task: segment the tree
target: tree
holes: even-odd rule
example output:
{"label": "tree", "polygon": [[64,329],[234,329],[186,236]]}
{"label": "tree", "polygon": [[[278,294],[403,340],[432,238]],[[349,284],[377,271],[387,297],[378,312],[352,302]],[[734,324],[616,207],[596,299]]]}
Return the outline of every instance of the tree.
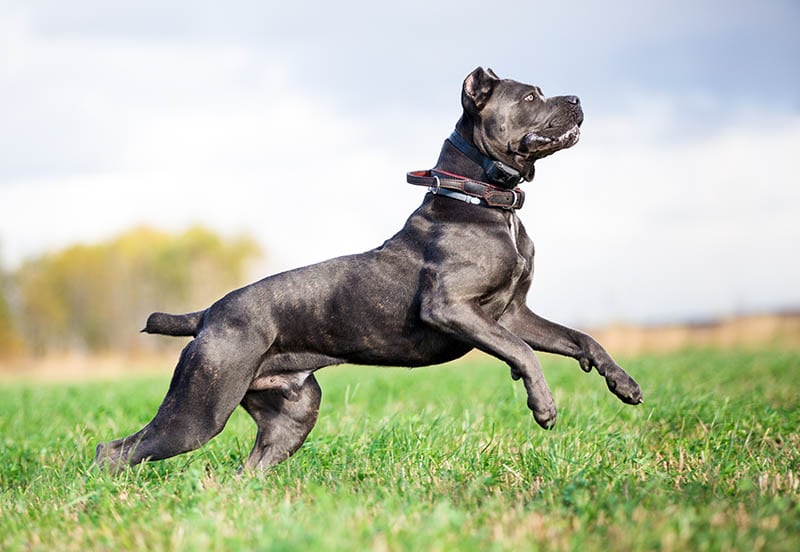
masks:
{"label": "tree", "polygon": [[197,226],[177,235],[147,228],[137,228],[104,243],[93,245],[77,245],[30,260],[17,269],[14,279],[20,299],[18,316],[21,332],[32,351],[42,353],[52,350],[74,349],[96,351],[113,349],[128,350],[147,345],[137,335],[147,315],[154,310],[183,311],[199,309],[243,282],[248,262],[260,255],[260,249],[252,239],[244,236],[226,239],[205,228]]}
{"label": "tree", "polygon": [[8,277],[4,270],[0,266],[0,359],[13,357],[19,355],[24,351],[24,342],[17,329],[10,305],[10,287],[8,284]]}

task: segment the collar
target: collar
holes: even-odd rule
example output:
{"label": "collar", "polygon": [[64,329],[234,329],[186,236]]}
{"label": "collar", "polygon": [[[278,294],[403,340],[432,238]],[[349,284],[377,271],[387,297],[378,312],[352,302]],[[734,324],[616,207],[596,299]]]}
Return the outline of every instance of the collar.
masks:
{"label": "collar", "polygon": [[517,170],[501,162],[486,156],[456,130],[454,130],[448,138],[447,141],[468,158],[481,167],[488,178],[490,183],[499,185],[506,188],[516,186],[522,182],[523,178]]}
{"label": "collar", "polygon": [[435,195],[442,195],[471,204],[510,210],[519,209],[524,204],[525,194],[520,188],[508,189],[500,188],[491,184],[471,179],[441,170],[429,170],[425,171],[414,171],[407,173],[407,182],[414,185],[427,186],[430,192]]}

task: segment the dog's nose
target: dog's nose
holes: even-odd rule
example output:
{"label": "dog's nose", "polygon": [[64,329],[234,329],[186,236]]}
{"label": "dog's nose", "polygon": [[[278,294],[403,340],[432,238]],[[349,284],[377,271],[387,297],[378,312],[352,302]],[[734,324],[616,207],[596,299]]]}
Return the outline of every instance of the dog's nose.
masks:
{"label": "dog's nose", "polygon": [[565,99],[569,104],[575,105],[579,105],[580,101],[579,97],[572,95],[570,96],[566,96]]}

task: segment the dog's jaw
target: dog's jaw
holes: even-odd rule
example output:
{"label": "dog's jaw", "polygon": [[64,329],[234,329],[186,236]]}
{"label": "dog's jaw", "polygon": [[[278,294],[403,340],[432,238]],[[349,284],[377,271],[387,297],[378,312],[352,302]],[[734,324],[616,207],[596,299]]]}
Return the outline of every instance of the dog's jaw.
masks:
{"label": "dog's jaw", "polygon": [[579,141],[580,135],[580,126],[576,124],[558,136],[550,137],[538,132],[529,132],[522,138],[521,150],[533,156],[534,159],[539,159],[552,154],[560,150],[569,148],[575,145]]}

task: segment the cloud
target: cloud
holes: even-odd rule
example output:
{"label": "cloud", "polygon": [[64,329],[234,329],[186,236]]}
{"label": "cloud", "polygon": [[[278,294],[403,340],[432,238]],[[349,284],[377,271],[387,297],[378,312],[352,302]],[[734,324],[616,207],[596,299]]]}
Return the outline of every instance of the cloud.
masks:
{"label": "cloud", "polygon": [[578,93],[616,107],[619,92],[632,85],[651,91],[711,91],[719,102],[760,99],[767,93],[771,101],[797,109],[798,72],[794,70],[800,37],[795,28],[800,9],[792,0],[761,2],[750,0],[681,0],[658,2],[573,0],[568,10],[556,3],[497,0],[490,6],[477,0],[387,3],[346,0],[337,3],[236,0],[220,4],[179,1],[166,3],[149,0],[124,3],[93,0],[18,2],[10,3],[33,34],[51,39],[91,41],[98,46],[125,43],[137,46],[150,44],[237,48],[267,52],[285,63],[295,83],[306,92],[320,89],[350,111],[376,113],[385,109],[387,101],[408,108],[423,100],[435,110],[447,105],[453,84],[477,64],[489,65],[501,73],[537,80],[546,90]]}
{"label": "cloud", "polygon": [[564,152],[539,169],[540,184],[534,183],[528,227],[536,237],[539,269],[532,302],[569,319],[593,323],[610,319],[662,321],[691,316],[726,315],[741,311],[800,305],[800,263],[790,250],[800,239],[800,191],[793,183],[800,168],[800,161],[793,152],[800,138],[800,116],[790,115],[779,121],[769,112],[756,119],[751,112],[723,127],[690,140],[664,142],[663,135],[673,135],[682,122],[680,105],[665,101],[657,108],[646,102],[647,110],[593,122],[587,118],[581,142],[574,151]]}
{"label": "cloud", "polygon": [[[256,47],[237,40],[129,40],[92,34],[56,32],[54,18],[45,26],[29,15],[0,17],[4,48],[15,53],[0,65],[0,145],[5,153],[0,167],[0,253],[6,267],[28,256],[79,241],[92,242],[141,223],[177,229],[198,221],[227,233],[247,231],[263,242],[271,257],[270,269],[279,270],[373,247],[397,231],[422,198],[423,190],[404,184],[404,172],[432,166],[458,115],[458,84],[474,62],[459,58],[425,83],[426,69],[414,75],[396,68],[365,66],[359,72],[373,84],[363,89],[318,75],[298,80],[298,68],[275,47]],[[789,248],[799,241],[796,143],[800,143],[800,115],[767,102],[721,102],[714,92],[682,94],[622,84],[614,111],[592,104],[609,91],[584,95],[587,117],[579,146],[542,161],[521,216],[537,246],[537,270],[530,304],[543,315],[568,322],[596,323],[611,320],[660,320],[800,304],[800,265]],[[525,79],[528,57],[514,54],[499,71]],[[353,77],[353,59],[331,68]],[[611,53],[626,45],[612,42],[605,45]],[[545,83],[545,92],[563,92]],[[352,109],[360,104],[373,106],[365,111]]]}
{"label": "cloud", "polygon": [[[138,224],[178,227],[193,222],[205,222],[228,232],[247,230],[265,241],[277,257],[303,263],[321,259],[335,245],[348,242],[360,248],[375,246],[386,232],[367,232],[370,227],[395,230],[416,201],[416,194],[403,185],[403,168],[393,164],[392,153],[373,143],[371,131],[339,114],[322,92],[317,97],[300,94],[287,80],[282,65],[264,54],[239,48],[210,48],[167,45],[136,46],[109,43],[99,50],[94,43],[75,39],[38,39],[22,32],[14,39],[19,65],[8,69],[19,89],[4,92],[2,107],[15,131],[2,133],[14,153],[1,178],[0,235],[7,264],[44,249],[89,240]],[[23,101],[24,90],[36,90],[47,81],[52,87]]]}

